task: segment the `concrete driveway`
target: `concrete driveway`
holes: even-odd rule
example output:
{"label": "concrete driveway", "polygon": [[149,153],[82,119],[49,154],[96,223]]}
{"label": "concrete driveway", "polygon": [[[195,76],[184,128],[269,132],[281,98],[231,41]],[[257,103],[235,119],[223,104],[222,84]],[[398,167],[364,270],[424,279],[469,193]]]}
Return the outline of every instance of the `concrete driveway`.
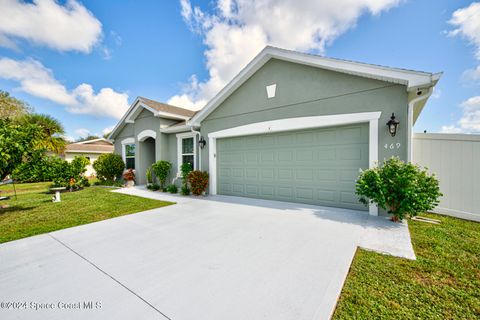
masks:
{"label": "concrete driveway", "polygon": [[218,196],[203,200],[169,196],[136,188],[119,191],[150,197],[160,197],[179,202],[171,206],[2,244],[0,248],[0,319],[239,319],[328,319],[333,311],[357,246],[369,247],[414,259],[406,224],[394,224],[383,218],[370,217],[364,212],[286,203]]}

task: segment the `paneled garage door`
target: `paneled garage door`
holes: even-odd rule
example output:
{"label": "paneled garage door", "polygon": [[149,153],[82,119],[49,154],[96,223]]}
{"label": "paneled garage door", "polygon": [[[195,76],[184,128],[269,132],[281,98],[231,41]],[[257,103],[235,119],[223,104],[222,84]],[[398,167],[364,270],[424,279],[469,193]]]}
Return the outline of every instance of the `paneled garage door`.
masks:
{"label": "paneled garage door", "polygon": [[217,139],[217,185],[219,194],[268,199],[356,209],[367,210],[365,206],[359,203],[355,194],[355,181],[360,169],[368,168],[368,124],[359,124],[355,125],[308,130]]}

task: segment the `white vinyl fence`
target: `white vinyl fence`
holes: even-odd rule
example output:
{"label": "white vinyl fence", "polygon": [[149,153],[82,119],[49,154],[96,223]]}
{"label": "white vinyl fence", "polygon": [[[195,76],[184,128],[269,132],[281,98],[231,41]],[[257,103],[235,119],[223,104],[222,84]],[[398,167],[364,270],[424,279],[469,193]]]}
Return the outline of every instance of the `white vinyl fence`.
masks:
{"label": "white vinyl fence", "polygon": [[440,182],[440,187],[441,191],[444,195],[441,199],[440,204],[434,211],[438,213],[476,221],[480,221],[480,135],[456,134],[419,133],[414,135],[413,140],[413,162],[428,168],[430,172],[435,173]]}

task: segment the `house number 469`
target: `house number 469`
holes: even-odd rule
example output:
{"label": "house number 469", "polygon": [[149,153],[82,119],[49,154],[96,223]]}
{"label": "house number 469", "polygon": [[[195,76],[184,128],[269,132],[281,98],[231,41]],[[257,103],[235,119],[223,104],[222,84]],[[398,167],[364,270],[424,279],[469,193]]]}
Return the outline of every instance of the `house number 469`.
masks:
{"label": "house number 469", "polygon": [[385,149],[399,149],[401,145],[402,144],[398,142],[396,143],[391,143],[390,145],[386,144],[384,146]]}

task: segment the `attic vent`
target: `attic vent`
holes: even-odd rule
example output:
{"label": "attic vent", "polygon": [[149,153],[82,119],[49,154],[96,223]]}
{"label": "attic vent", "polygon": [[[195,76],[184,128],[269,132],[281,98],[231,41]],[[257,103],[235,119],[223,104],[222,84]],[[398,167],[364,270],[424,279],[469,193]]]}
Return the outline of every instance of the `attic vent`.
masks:
{"label": "attic vent", "polygon": [[270,100],[270,98],[274,98],[276,94],[276,84],[273,84],[266,86],[267,96]]}

